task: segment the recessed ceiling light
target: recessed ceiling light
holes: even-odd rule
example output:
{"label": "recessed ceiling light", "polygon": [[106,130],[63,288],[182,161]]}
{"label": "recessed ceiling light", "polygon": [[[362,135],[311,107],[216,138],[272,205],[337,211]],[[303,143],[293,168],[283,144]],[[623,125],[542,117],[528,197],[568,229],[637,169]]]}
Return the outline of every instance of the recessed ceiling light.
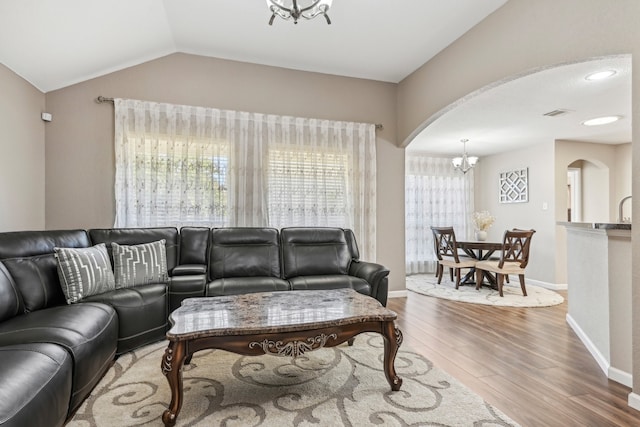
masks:
{"label": "recessed ceiling light", "polygon": [[606,116],[604,117],[600,117],[584,121],[582,124],[588,126],[594,126],[603,125],[607,124],[612,123],[621,119],[621,116]]}
{"label": "recessed ceiling light", "polygon": [[616,74],[616,70],[607,70],[605,71],[601,71],[592,73],[586,76],[585,79],[590,81],[606,79]]}

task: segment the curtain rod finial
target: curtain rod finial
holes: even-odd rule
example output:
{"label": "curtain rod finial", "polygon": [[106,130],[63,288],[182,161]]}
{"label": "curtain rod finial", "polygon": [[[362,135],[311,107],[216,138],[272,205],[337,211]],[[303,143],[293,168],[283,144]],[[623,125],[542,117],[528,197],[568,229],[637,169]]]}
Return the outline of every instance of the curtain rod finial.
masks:
{"label": "curtain rod finial", "polygon": [[99,103],[112,102],[114,101],[113,98],[109,98],[99,95],[95,100],[96,103]]}

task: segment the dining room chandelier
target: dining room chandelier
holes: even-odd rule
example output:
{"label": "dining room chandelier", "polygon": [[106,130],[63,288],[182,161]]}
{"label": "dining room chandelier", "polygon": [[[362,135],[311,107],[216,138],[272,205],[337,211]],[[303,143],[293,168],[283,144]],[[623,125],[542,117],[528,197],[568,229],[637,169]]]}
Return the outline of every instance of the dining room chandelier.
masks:
{"label": "dining room chandelier", "polygon": [[463,144],[463,155],[460,157],[456,157],[452,159],[452,164],[454,169],[462,171],[465,174],[476,165],[479,159],[477,156],[468,156],[466,150],[466,142],[468,142],[468,139],[462,139],[461,141]]}
{"label": "dining room chandelier", "polygon": [[325,17],[328,25],[332,23],[327,13],[332,4],[332,0],[266,0],[267,5],[272,14],[268,25],[272,25],[276,15],[286,20],[293,19],[295,25],[298,23],[298,19],[303,18],[309,20],[321,15]]}

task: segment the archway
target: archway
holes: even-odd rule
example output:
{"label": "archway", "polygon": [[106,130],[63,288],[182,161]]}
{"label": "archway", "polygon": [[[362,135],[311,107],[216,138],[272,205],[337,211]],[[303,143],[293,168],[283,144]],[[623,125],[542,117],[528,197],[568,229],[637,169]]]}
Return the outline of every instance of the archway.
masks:
{"label": "archway", "polygon": [[569,181],[568,187],[569,195],[567,202],[567,212],[573,211],[575,215],[568,215],[568,221],[573,222],[613,222],[616,220],[610,217],[610,172],[608,167],[601,162],[594,162],[583,159],[578,159],[567,166],[567,174]]}
{"label": "archway", "polygon": [[[617,55],[545,67],[488,85],[456,101],[424,122],[425,126],[408,145],[405,153],[408,158],[415,152],[429,153],[436,157],[452,157],[460,155],[460,139],[469,139],[467,146],[469,155],[481,156],[479,164],[470,174],[474,174],[474,210],[488,210],[497,218],[491,238],[499,237],[505,228],[536,228],[536,241],[532,246],[531,277],[544,286],[555,288],[566,285],[566,253],[566,242],[556,222],[567,221],[567,165],[565,158],[590,160],[583,165],[587,171],[584,178],[603,188],[590,193],[583,203],[588,203],[584,218],[604,222],[610,221],[616,209],[611,202],[615,195],[609,176],[597,176],[599,155],[583,155],[594,147],[610,151],[615,144],[628,143],[631,138],[631,56]],[[528,169],[530,190],[527,203],[505,205],[499,202],[498,172]],[[585,120],[603,114],[618,114],[624,118],[615,124],[598,128],[583,126]],[[604,82],[594,83],[584,78],[590,73],[604,68],[617,70],[615,78]],[[567,142],[565,157],[557,159],[558,141]],[[606,160],[609,170],[614,162]]]}

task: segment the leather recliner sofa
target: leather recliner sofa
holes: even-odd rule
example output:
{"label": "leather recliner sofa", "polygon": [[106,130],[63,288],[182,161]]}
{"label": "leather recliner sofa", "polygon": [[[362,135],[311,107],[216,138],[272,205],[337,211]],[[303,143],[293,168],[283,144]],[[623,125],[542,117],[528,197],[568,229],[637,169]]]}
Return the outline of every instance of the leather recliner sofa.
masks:
{"label": "leather recliner sofa", "polygon": [[[46,425],[55,426],[62,425],[68,415],[80,405],[110,366],[115,357],[118,337],[118,318],[114,309],[109,305],[91,302],[67,305],[58,279],[54,247],[88,247],[90,243],[87,233],[83,229],[57,232],[32,232],[0,233],[0,330],[0,345],[2,361],[0,365],[0,426]],[[42,413],[45,407],[49,413]],[[31,376],[23,374],[30,371]]]}
{"label": "leather recliner sofa", "polygon": [[[168,324],[168,316],[185,298],[254,292],[341,288],[348,287],[373,297],[386,306],[389,271],[381,265],[360,261],[355,237],[351,231],[337,228],[234,228],[162,227],[150,228],[32,231],[0,233],[0,384],[0,426],[61,426],[85,399],[118,355],[149,343],[164,339]],[[165,283],[151,283],[130,288],[118,289],[84,298],[80,303],[67,304],[58,278],[54,247],[86,248],[104,242],[110,252],[111,244],[133,245],[153,242],[164,238],[169,278]]]}
{"label": "leather recliner sofa", "polygon": [[279,230],[271,228],[220,228],[211,230],[211,247],[209,265],[209,282],[206,289],[206,296],[218,296],[253,292],[320,289],[350,288],[379,300],[381,304],[386,305],[388,290],[388,270],[377,264],[360,261],[353,231],[336,228],[318,228],[296,227]]}

